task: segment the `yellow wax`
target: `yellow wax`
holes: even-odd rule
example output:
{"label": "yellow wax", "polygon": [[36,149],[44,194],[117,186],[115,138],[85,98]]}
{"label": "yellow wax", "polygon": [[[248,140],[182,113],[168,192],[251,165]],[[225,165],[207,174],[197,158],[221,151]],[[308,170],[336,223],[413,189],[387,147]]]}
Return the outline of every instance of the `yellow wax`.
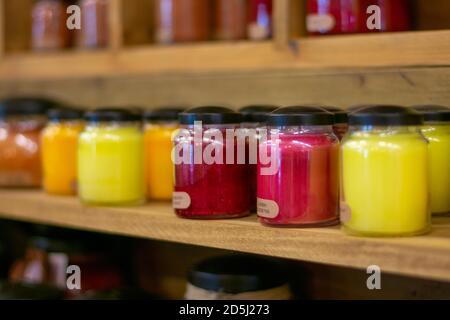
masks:
{"label": "yellow wax", "polygon": [[174,182],[173,173],[173,164],[171,158],[172,146],[173,144],[171,140],[172,134],[178,127],[175,125],[155,125],[146,125],[144,138],[145,150],[145,160],[146,178],[147,194],[148,198],[156,200],[171,200],[172,196]]}
{"label": "yellow wax", "polygon": [[427,144],[424,138],[418,133],[409,131],[395,132],[367,132],[359,131],[348,135],[344,140],[342,148],[342,166],[343,202],[341,206],[342,220],[345,230],[351,233],[370,236],[391,236],[416,235],[427,231],[430,226],[430,216],[428,202],[428,177]]}
{"label": "yellow wax", "polygon": [[45,191],[51,194],[68,195],[76,194],[77,182],[77,143],[78,137],[83,128],[82,122],[78,121],[72,121],[60,123],[51,123],[43,130],[42,137],[42,150],[43,186]]}
{"label": "yellow wax", "polygon": [[446,213],[450,212],[450,124],[431,124],[426,126],[421,130],[429,142],[428,148],[429,150],[429,167],[430,183],[431,211],[434,213]]}
{"label": "yellow wax", "polygon": [[79,139],[78,160],[79,190],[79,196],[83,202],[106,205],[120,205],[141,203],[145,197],[143,136],[138,126],[112,126],[102,125],[100,126],[90,126],[81,134]]}

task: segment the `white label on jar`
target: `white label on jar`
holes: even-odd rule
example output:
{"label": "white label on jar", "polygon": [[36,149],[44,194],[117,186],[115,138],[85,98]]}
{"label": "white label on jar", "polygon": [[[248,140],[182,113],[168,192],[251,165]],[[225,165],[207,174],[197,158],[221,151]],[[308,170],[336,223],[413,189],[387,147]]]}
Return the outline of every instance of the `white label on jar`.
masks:
{"label": "white label on jar", "polygon": [[272,219],[278,216],[279,212],[279,207],[277,203],[275,201],[262,199],[258,198],[257,201],[257,212],[258,216],[265,218],[272,218]]}
{"label": "white label on jar", "polygon": [[340,203],[340,219],[342,223],[346,223],[350,221],[352,217],[352,212],[350,207],[346,202],[342,201]]}
{"label": "white label on jar", "polygon": [[336,23],[334,16],[333,16],[329,14],[309,14],[307,17],[306,26],[307,24],[307,30],[310,32],[327,32],[331,30],[335,27]]}
{"label": "white label on jar", "polygon": [[174,209],[186,209],[190,207],[191,203],[191,199],[188,193],[184,192],[173,192],[172,200],[172,204]]}

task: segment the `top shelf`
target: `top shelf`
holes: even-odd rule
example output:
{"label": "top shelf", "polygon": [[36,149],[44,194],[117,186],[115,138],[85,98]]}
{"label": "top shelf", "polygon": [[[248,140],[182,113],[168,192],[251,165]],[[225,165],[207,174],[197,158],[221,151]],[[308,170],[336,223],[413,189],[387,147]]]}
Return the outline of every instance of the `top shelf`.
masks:
{"label": "top shelf", "polygon": [[210,221],[178,219],[168,203],[152,203],[142,207],[123,208],[85,207],[76,198],[49,196],[38,191],[10,190],[0,190],[0,217],[72,228],[189,244],[306,261],[361,269],[365,270],[369,265],[377,265],[385,272],[450,282],[450,217],[434,218],[432,232],[426,236],[411,238],[384,238],[378,239],[351,237],[344,234],[338,227],[326,228],[297,229],[266,227],[259,224],[255,216],[239,219]]}
{"label": "top shelf", "polygon": [[450,30],[395,33],[334,36],[307,38],[291,41],[288,47],[281,49],[269,42],[202,43],[193,45],[157,46],[130,48],[119,50],[65,52],[50,54],[24,54],[6,55],[0,62],[0,79],[25,79],[97,77],[143,74],[174,73],[178,74],[273,70],[319,71],[344,68],[403,67],[421,67],[450,66]]}

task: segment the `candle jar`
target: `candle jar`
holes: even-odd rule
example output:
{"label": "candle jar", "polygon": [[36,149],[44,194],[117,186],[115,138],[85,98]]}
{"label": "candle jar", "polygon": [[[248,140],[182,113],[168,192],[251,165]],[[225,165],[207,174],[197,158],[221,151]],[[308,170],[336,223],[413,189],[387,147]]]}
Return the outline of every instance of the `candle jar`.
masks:
{"label": "candle jar", "polygon": [[[267,121],[269,133],[267,140],[260,143],[260,155],[258,161],[257,176],[257,212],[261,222],[268,225],[285,226],[312,227],[332,225],[337,223],[339,219],[339,142],[332,129],[334,119],[332,114],[319,107],[307,106],[293,106],[278,109],[269,115]],[[266,153],[270,161],[266,161],[260,156]]]}
{"label": "candle jar", "polygon": [[307,13],[306,24],[309,34],[317,35],[324,34],[340,34],[361,32],[364,21],[364,16],[360,13],[361,12],[360,0],[308,0],[307,5]]}
{"label": "candle jar", "polygon": [[[175,139],[175,191],[173,195],[173,205],[177,215],[184,218],[210,219],[233,218],[248,215],[251,209],[250,198],[250,188],[248,182],[248,168],[244,161],[238,164],[238,156],[237,139],[234,134],[241,121],[240,114],[227,108],[210,106],[194,108],[180,114],[180,130]],[[245,140],[239,152],[243,152],[245,157]],[[227,139],[227,129],[234,135]]]}
{"label": "candle jar", "polygon": [[79,47],[90,48],[106,48],[109,44],[109,0],[80,0],[79,5],[81,9],[81,29],[77,34],[78,38],[77,41]]}
{"label": "candle jar", "polygon": [[272,0],[250,0],[249,7],[249,19],[247,29],[248,39],[258,41],[269,39],[272,35]]}
{"label": "candle jar", "polygon": [[209,40],[210,32],[210,20],[211,0],[157,0],[155,13],[156,29],[156,42],[161,43],[186,42]]}
{"label": "candle jar", "polygon": [[[406,31],[411,29],[410,1],[406,0],[360,0],[360,12],[362,24],[361,23],[362,32],[387,32]],[[371,11],[371,13],[367,13],[369,6],[376,6],[379,10],[381,19],[380,22],[379,29],[375,28],[368,28],[372,25],[370,16],[375,14],[375,11]]]}
{"label": "candle jar", "polygon": [[215,0],[215,37],[219,40],[238,40],[246,38],[247,29],[247,18],[248,0]]}
{"label": "candle jar", "polygon": [[0,102],[0,187],[40,187],[42,178],[41,167],[41,153],[40,134],[47,120],[46,113],[49,108],[57,106],[55,102],[44,99],[36,98],[12,98]]}
{"label": "candle jar", "polygon": [[397,106],[369,106],[358,110],[349,116],[350,130],[342,142],[342,184],[341,221],[346,231],[352,234],[367,236],[408,236],[422,234],[430,229],[430,219],[428,189],[428,159],[427,142],[421,134],[419,129],[422,124],[422,118],[420,114],[410,109]]}
{"label": "candle jar", "polygon": [[[245,129],[247,138],[246,149],[246,159],[248,159],[248,167],[249,177],[248,182],[250,185],[250,199],[252,206],[251,212],[256,212],[256,185],[257,159],[259,152],[259,146],[261,135],[266,128],[267,115],[278,108],[278,107],[270,105],[251,105],[243,107],[239,110],[242,116],[241,129]],[[253,161],[250,161],[250,154],[254,154]]]}
{"label": "candle jar", "polygon": [[79,197],[84,203],[102,205],[129,205],[143,203],[145,196],[144,167],[144,151],[143,136],[141,128],[141,116],[130,111],[119,109],[100,109],[87,113],[85,117],[87,123],[86,127],[79,137],[78,150],[78,165]]}
{"label": "candle jar", "polygon": [[342,140],[343,136],[347,133],[348,129],[348,113],[338,108],[334,107],[323,106],[322,108],[329,112],[333,113],[334,117],[333,131],[340,141]]}
{"label": "candle jar", "polygon": [[70,36],[69,31],[66,26],[66,7],[64,2],[60,0],[36,0],[32,9],[32,48],[35,50],[55,50],[65,48],[69,44]]}
{"label": "candle jar", "polygon": [[163,108],[150,111],[144,113],[145,122],[144,137],[147,197],[154,200],[171,200],[174,186],[172,154],[173,143],[172,137],[178,127],[178,114],[183,111],[181,108]]}
{"label": "candle jar", "polygon": [[188,280],[187,289],[184,297],[188,300],[288,300],[292,298],[292,295],[286,275],[286,271],[283,265],[270,259],[246,255],[228,255],[215,257],[202,261],[191,269]]}
{"label": "candle jar", "polygon": [[424,117],[425,124],[422,128],[422,133],[428,141],[428,161],[430,185],[431,207],[432,214],[444,214],[450,212],[450,148],[450,108],[440,106],[426,105],[414,107],[414,109],[420,112]]}
{"label": "candle jar", "polygon": [[78,137],[83,129],[82,114],[79,110],[65,108],[63,109],[51,109],[48,114],[49,122],[43,131],[41,140],[42,146],[42,158],[43,186],[45,191],[50,194],[63,195],[72,195],[76,194],[77,188],[77,149]]}

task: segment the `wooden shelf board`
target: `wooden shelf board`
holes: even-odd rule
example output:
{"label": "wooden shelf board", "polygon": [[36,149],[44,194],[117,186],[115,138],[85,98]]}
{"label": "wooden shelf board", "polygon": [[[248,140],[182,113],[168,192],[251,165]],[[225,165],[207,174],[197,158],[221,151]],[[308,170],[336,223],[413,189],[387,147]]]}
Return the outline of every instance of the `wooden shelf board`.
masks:
{"label": "wooden shelf board", "polygon": [[126,208],[87,207],[80,204],[77,198],[48,196],[39,191],[9,190],[1,190],[0,195],[0,217],[23,221],[145,238],[231,250],[347,267],[364,269],[371,265],[379,265],[384,272],[445,281],[450,281],[450,217],[436,218],[432,233],[424,237],[380,239],[362,238],[347,236],[337,228],[307,229],[272,228],[260,225],[254,216],[235,220],[205,221],[180,219],[175,216],[169,204],[165,203],[155,203],[140,207]]}
{"label": "wooden shelf board", "polygon": [[425,66],[450,66],[450,30],[414,32],[314,37],[290,41],[290,46],[284,50],[275,46],[273,42],[253,42],[245,41],[229,43],[216,42],[168,46],[150,46],[100,51],[70,51],[58,53],[38,54],[22,54],[6,55],[0,62],[0,79],[25,79],[102,77],[141,74],[184,73],[191,74],[258,70],[311,70],[335,68],[353,68]]}

